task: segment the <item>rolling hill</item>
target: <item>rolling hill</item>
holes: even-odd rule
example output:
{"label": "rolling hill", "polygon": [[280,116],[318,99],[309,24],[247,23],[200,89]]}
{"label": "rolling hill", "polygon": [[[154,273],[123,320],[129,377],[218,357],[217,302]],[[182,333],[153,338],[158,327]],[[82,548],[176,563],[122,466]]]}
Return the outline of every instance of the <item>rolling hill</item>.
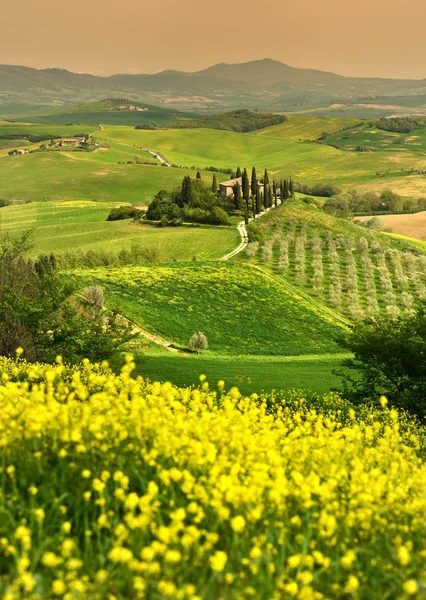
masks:
{"label": "rolling hill", "polygon": [[64,69],[48,69],[38,70],[22,66],[0,65],[0,114],[11,114],[11,106],[15,107],[15,113],[28,112],[28,105],[67,104],[119,95],[166,106],[171,103],[178,108],[204,109],[232,107],[265,107],[284,110],[307,106],[326,106],[334,102],[355,102],[362,98],[365,103],[374,104],[376,96],[380,97],[380,105],[388,95],[391,99],[410,97],[412,105],[414,96],[419,95],[419,106],[424,104],[426,89],[426,80],[406,80],[371,78],[353,78],[316,70],[295,68],[272,59],[264,59],[241,64],[219,64],[194,73],[167,70],[156,74],[118,74],[107,77],[72,73]]}

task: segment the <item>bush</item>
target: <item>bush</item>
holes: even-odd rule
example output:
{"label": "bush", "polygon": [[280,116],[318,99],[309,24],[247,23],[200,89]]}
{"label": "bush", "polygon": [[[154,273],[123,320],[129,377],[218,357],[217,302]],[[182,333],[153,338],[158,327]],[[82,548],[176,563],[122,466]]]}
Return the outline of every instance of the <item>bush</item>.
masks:
{"label": "bush", "polygon": [[348,375],[344,376],[345,393],[349,399],[356,403],[378,402],[380,396],[385,394],[391,406],[407,410],[421,418],[426,417],[426,305],[422,305],[414,315],[383,316],[354,325],[350,334],[343,337],[341,342],[355,357],[345,362],[346,366],[356,370],[355,376]]}
{"label": "bush", "polygon": [[135,219],[140,218],[145,215],[145,211],[137,208],[132,205],[122,205],[111,210],[107,217],[107,221],[113,221],[131,219],[131,218]]}
{"label": "bush", "polygon": [[93,285],[95,286],[90,286],[86,287],[83,293],[84,300],[92,307],[99,309],[103,309],[104,305],[104,296],[102,288],[99,286]]}
{"label": "bush", "polygon": [[188,344],[189,349],[198,353],[200,353],[208,349],[208,342],[206,336],[201,332],[195,332],[191,337]]}
{"label": "bush", "polygon": [[327,183],[311,185],[302,183],[295,182],[294,187],[295,191],[305,194],[309,196],[327,197],[331,197],[336,195],[341,191],[335,185]]}
{"label": "bush", "polygon": [[248,241],[251,242],[257,242],[262,243],[264,239],[265,236],[263,228],[257,222],[253,221],[251,221],[247,226],[247,231]]}

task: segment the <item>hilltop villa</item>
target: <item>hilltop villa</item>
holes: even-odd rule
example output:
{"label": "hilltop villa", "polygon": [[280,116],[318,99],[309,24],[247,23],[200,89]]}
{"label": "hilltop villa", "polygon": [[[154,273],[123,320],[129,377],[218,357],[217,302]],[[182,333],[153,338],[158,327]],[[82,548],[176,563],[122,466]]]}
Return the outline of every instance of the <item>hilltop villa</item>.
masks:
{"label": "hilltop villa", "polygon": [[[233,190],[234,186],[238,183],[241,187],[242,185],[242,178],[240,177],[241,178],[236,178],[223,182],[219,184],[219,194],[228,197],[233,195]],[[258,182],[259,187],[260,187],[262,191],[264,186],[262,183]]]}

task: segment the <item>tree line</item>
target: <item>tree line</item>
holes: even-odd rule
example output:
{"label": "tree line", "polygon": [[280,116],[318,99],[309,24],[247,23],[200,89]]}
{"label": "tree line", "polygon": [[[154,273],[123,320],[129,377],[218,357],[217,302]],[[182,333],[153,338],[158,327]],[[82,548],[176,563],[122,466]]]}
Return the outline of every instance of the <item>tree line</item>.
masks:
{"label": "tree line", "polygon": [[167,128],[205,128],[232,131],[242,133],[258,130],[285,122],[287,118],[286,116],[272,113],[265,113],[244,109],[221,113],[219,113],[196,119],[181,120],[171,124],[167,124]]}

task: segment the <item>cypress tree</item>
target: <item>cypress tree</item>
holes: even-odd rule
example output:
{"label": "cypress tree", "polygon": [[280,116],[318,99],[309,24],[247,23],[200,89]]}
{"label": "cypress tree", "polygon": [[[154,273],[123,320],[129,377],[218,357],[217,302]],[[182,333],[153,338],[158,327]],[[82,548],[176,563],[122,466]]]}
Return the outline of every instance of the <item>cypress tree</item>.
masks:
{"label": "cypress tree", "polygon": [[238,178],[242,177],[242,173],[240,168],[238,165],[236,173],[236,178]]}
{"label": "cypress tree", "polygon": [[251,201],[252,214],[254,219],[256,218],[256,211],[255,196],[252,196]]}
{"label": "cypress tree", "polygon": [[284,192],[283,199],[286,200],[289,198],[289,186],[288,181],[286,178],[284,181]]}
{"label": "cypress tree", "polygon": [[261,212],[262,208],[262,199],[261,190],[259,184],[257,184],[256,187],[255,199],[256,205],[255,204],[256,214],[258,214]]}
{"label": "cypress tree", "polygon": [[198,169],[196,177],[197,179],[201,179],[202,178],[201,175],[200,171]]}
{"label": "cypress tree", "polygon": [[294,187],[293,183],[292,178],[290,178],[289,185],[289,194],[291,198],[294,198]]}
{"label": "cypress tree", "polygon": [[216,194],[218,190],[218,187],[217,180],[215,172],[213,175],[212,184],[212,188],[211,188],[213,193]]}
{"label": "cypress tree", "polygon": [[245,224],[247,225],[249,221],[249,205],[250,189],[248,176],[247,171],[245,168],[242,174],[242,193],[245,205]]}
{"label": "cypress tree", "polygon": [[189,207],[192,203],[192,183],[191,178],[189,175],[184,177],[181,190],[181,202],[183,206],[188,205]]}
{"label": "cypress tree", "polygon": [[242,198],[241,187],[239,183],[237,182],[233,188],[234,198],[234,203],[236,210],[240,210],[242,206]]}
{"label": "cypress tree", "polygon": [[270,182],[268,172],[266,168],[265,167],[264,174],[264,182],[265,186],[270,184]]}
{"label": "cypress tree", "polygon": [[271,186],[269,186],[268,189],[268,206],[271,207],[272,207],[273,203],[273,192]]}
{"label": "cypress tree", "polygon": [[277,185],[275,180],[273,180],[272,188],[274,200],[275,207],[279,206],[278,205],[278,200]]}
{"label": "cypress tree", "polygon": [[251,183],[251,193],[253,197],[256,195],[257,182],[257,178],[256,169],[255,167],[252,168]]}

